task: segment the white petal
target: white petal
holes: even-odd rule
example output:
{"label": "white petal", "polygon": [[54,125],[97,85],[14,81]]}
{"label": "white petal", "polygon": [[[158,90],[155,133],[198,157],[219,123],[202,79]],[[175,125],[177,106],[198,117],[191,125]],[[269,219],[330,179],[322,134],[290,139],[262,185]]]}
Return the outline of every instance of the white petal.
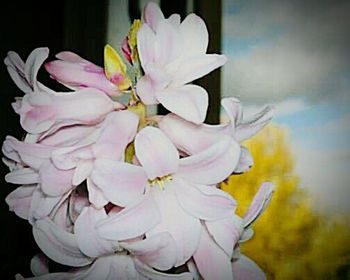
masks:
{"label": "white petal", "polygon": [[236,207],[236,203],[231,196],[217,188],[201,185],[190,184],[175,178],[174,180],[175,190],[179,203],[183,208],[187,212],[191,215],[202,220],[214,220],[221,219],[227,217],[231,217]]}
{"label": "white petal", "polygon": [[232,263],[232,267],[233,275],[235,280],[265,280],[266,278],[265,274],[264,273],[259,266],[250,259],[247,257],[241,254],[240,258]]}
{"label": "white petal", "polygon": [[206,116],[208,105],[208,94],[205,89],[199,86],[195,85],[185,85],[185,86],[174,88],[170,88],[162,91],[156,92],[156,96],[158,100],[165,108],[183,118],[191,122],[198,124],[203,122]]}
{"label": "white petal", "polygon": [[153,198],[147,195],[129,205],[118,213],[116,214],[110,215],[110,217],[98,223],[96,227],[101,237],[111,240],[125,240],[133,238],[140,236],[152,228],[159,223],[160,218],[159,211]]}
{"label": "white petal", "polygon": [[254,135],[259,131],[272,119],[274,112],[273,113],[273,108],[269,106],[266,106],[263,110],[252,117],[248,120],[245,120],[237,126],[235,132],[235,136],[236,140],[240,142],[245,140],[253,136]]}
{"label": "white petal", "polygon": [[243,218],[245,227],[249,227],[263,212],[265,210],[271,199],[274,191],[274,186],[272,183],[268,182],[264,182],[260,187],[259,191],[257,192],[252,201],[248,209]]}
{"label": "white petal", "polygon": [[29,216],[30,209],[32,200],[32,196],[34,192],[37,188],[37,186],[22,186],[17,188],[9,194],[7,196],[5,200],[9,207],[9,210],[15,212],[17,216],[27,220]]}
{"label": "white petal", "polygon": [[225,111],[230,121],[233,128],[234,129],[235,129],[235,125],[239,123],[241,120],[243,116],[243,110],[241,104],[239,100],[233,97],[228,97],[230,98],[223,98],[221,101],[221,105]]}
{"label": "white petal", "polygon": [[105,197],[110,201],[115,204],[123,207],[130,203],[140,196],[144,193],[144,189],[147,184],[147,177],[145,172],[142,167],[123,162],[119,162],[106,159],[100,159],[95,161],[95,167],[91,175],[91,179],[96,185],[103,192]]}
{"label": "white petal", "polygon": [[39,276],[45,274],[49,272],[48,263],[48,259],[42,254],[37,254],[31,259],[31,263],[30,265],[32,273],[36,276]]}
{"label": "white petal", "polygon": [[141,64],[144,68],[148,63],[151,63],[155,61],[155,46],[156,36],[154,32],[152,30],[147,24],[143,24],[137,33],[137,40],[138,52]]}
{"label": "white petal", "polygon": [[161,216],[161,222],[147,233],[147,237],[150,237],[161,232],[167,232],[171,234],[175,241],[177,249],[177,259],[176,266],[184,264],[193,254],[197,249],[201,231],[201,225],[199,219],[194,217],[183,210],[183,209],[179,204],[176,197],[175,190],[174,190],[177,186],[175,182],[171,182],[166,185],[164,190],[154,187],[150,190],[158,206]]}
{"label": "white petal", "polygon": [[108,204],[109,201],[107,199],[104,195],[103,191],[90,179],[92,178],[87,178],[87,185],[89,200],[97,209],[101,209],[103,207]]}
{"label": "white petal", "polygon": [[223,135],[222,140],[209,147],[209,148],[197,154],[180,159],[178,175],[191,182],[210,185],[218,183],[225,179],[233,172],[237,165],[240,155],[240,147],[238,143],[234,141],[229,137]]}
{"label": "white petal", "polygon": [[74,226],[74,232],[76,236],[76,240],[81,251],[86,255],[90,257],[95,258],[104,255],[113,253],[118,246],[118,243],[114,241],[108,241],[100,237],[97,232],[95,226],[99,221],[107,218],[107,215],[104,209],[98,210],[91,206],[89,207],[85,207],[82,212],[77,219]]}
{"label": "white petal", "polygon": [[162,131],[157,128],[151,127],[145,127],[136,135],[135,142],[135,147],[136,155],[145,170],[147,174],[149,179],[153,179],[157,177],[162,177],[166,175],[174,173],[178,169],[179,156],[178,152],[175,147],[166,135]]}
{"label": "white petal", "polygon": [[201,236],[200,242],[197,250],[193,256],[194,260],[201,275],[205,279],[225,280],[230,279],[234,279],[232,273],[232,269],[230,259],[224,252],[212,239],[206,230],[203,230]]}
{"label": "white petal", "polygon": [[32,85],[35,90],[36,86],[36,80],[39,69],[48,56],[49,52],[49,48],[38,48],[34,50],[33,50],[27,59],[25,65],[25,75],[30,85]]}
{"label": "white petal", "polygon": [[40,220],[36,222],[33,228],[33,232],[34,238],[36,242],[40,248],[48,257],[61,264],[79,267],[80,266],[84,266],[92,262],[92,260],[86,256],[80,251],[74,235],[63,230],[53,223],[50,219],[46,218],[47,219]]}
{"label": "white petal", "polygon": [[254,161],[253,162],[253,158],[249,150],[245,147],[241,146],[241,151],[239,160],[237,165],[234,171],[234,173],[242,173],[249,170],[253,165]]}
{"label": "white petal", "polygon": [[206,221],[206,226],[209,232],[212,236],[217,244],[224,250],[227,255],[231,258],[233,251],[234,246],[236,245],[239,240],[243,230],[243,222],[241,218],[236,215],[233,215],[230,217],[219,220],[211,221]]}
{"label": "white petal", "polygon": [[157,269],[163,270],[167,270],[174,266],[176,262],[177,258],[177,254],[175,242],[171,235],[166,232],[161,232],[163,233],[156,234],[143,240],[128,243],[126,242],[120,243],[120,246],[124,247],[129,251],[137,258],[146,264]]}
{"label": "white petal", "polygon": [[6,173],[5,180],[6,182],[14,184],[35,184],[40,182],[38,172],[34,170],[31,168],[21,168],[19,169],[13,170],[13,171],[7,174]]}
{"label": "white petal", "polygon": [[183,21],[180,26],[180,32],[184,40],[184,44],[183,48],[185,52],[185,55],[191,56],[192,55],[205,54],[207,49],[208,43],[208,32],[205,24],[203,20],[198,16],[194,14],[189,14]]}
{"label": "white petal", "polygon": [[164,20],[164,16],[161,10],[157,4],[153,2],[148,2],[144,9],[143,18],[144,16],[144,21],[155,31],[159,22],[159,21]]}
{"label": "white petal", "polygon": [[169,279],[172,280],[172,279],[177,280],[193,280],[193,275],[190,273],[184,272],[186,273],[176,274],[169,274],[163,273],[153,269],[140,261],[136,259],[135,261],[135,265],[138,272],[146,277],[146,279],[159,280]]}

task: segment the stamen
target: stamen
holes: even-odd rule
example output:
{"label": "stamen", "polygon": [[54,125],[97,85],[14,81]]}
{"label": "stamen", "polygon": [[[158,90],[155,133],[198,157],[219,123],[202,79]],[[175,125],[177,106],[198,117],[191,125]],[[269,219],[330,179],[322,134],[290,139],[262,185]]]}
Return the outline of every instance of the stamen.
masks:
{"label": "stamen", "polygon": [[172,175],[169,174],[162,177],[156,177],[156,178],[152,180],[148,180],[150,186],[152,187],[158,185],[162,191],[163,190],[165,189],[165,184],[172,181]]}

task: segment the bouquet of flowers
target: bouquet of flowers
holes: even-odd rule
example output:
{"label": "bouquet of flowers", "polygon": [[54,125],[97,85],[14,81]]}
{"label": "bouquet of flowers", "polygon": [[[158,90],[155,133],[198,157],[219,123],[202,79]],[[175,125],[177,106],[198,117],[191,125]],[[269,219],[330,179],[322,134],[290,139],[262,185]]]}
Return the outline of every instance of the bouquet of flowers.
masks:
{"label": "bouquet of flowers", "polygon": [[[236,200],[220,189],[220,183],[233,173],[243,173],[254,164],[250,152],[239,143],[260,130],[272,118],[272,109],[267,107],[248,120],[243,120],[240,102],[234,98],[224,98],[221,103],[228,117],[228,123],[213,125],[204,124],[208,105],[208,95],[205,89],[190,83],[226,63],[225,55],[207,54],[208,34],[204,20],[191,13],[182,22],[176,13],[166,19],[156,3],[148,3],[145,8],[142,19],[134,21],[128,35],[122,43],[123,58],[108,44],[104,51],[104,69],[67,50],[57,54],[57,59],[43,65],[51,77],[72,90],[68,92],[55,92],[36,80],[38,71],[48,56],[48,48],[36,48],[24,63],[17,53],[10,51],[5,60],[8,71],[15,84],[25,93],[12,104],[26,133],[22,141],[10,136],[6,137],[2,148],[5,163],[10,169],[5,181],[20,185],[5,198],[10,209],[32,226],[34,239],[43,253],[33,257],[30,268],[35,276],[26,279],[231,279],[265,279],[264,274],[254,262],[240,253],[239,244],[249,239],[253,233],[250,227],[267,205],[273,192],[273,185],[267,182],[262,185],[243,218],[235,214]],[[170,113],[162,116],[146,114],[148,105],[162,104]],[[48,269],[48,260],[71,267],[67,271],[50,273]],[[19,273],[15,279],[25,279]]]}

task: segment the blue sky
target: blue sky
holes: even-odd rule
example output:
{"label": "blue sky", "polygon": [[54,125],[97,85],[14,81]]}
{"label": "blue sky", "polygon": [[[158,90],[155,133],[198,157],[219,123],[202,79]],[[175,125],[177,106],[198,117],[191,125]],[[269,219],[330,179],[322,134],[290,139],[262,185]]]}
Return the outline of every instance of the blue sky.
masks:
{"label": "blue sky", "polygon": [[350,47],[349,18],[346,14],[350,7],[350,3],[346,1],[261,1],[256,0],[244,1],[224,0],[223,37],[223,52],[228,56],[229,62],[224,66],[223,79],[223,96],[237,96],[247,108],[248,114],[261,108],[265,104],[273,104],[276,109],[275,122],[289,128],[292,140],[292,147],[296,156],[296,170],[301,178],[301,187],[307,187],[315,197],[316,204],[322,211],[345,212],[350,210],[347,199],[350,195],[350,150],[348,146],[350,142],[350,55],[348,51]]}

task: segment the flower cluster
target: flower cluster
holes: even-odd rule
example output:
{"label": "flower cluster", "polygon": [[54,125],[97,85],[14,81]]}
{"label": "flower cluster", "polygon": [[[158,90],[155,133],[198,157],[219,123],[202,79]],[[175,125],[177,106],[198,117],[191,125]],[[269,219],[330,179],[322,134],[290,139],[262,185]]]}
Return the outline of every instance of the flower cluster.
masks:
{"label": "flower cluster", "polygon": [[[192,13],[182,21],[177,13],[166,19],[156,4],[150,3],[144,8],[143,19],[135,21],[122,44],[122,50],[126,63],[110,45],[105,46],[104,68],[100,67],[71,52],[62,52],[56,55],[57,59],[43,65],[51,77],[72,90],[68,92],[55,92],[36,80],[38,71],[48,56],[48,48],[34,49],[25,62],[14,52],[9,52],[5,60],[8,71],[16,85],[24,92],[24,96],[16,98],[13,107],[27,136],[21,141],[8,135],[3,144],[4,161],[10,170],[5,181],[21,185],[7,196],[6,201],[12,211],[31,224],[35,241],[45,255],[37,255],[32,260],[31,267],[35,277],[28,279],[264,279],[264,274],[253,262],[239,252],[239,244],[252,236],[251,225],[266,207],[274,190],[271,183],[265,182],[261,187],[243,218],[235,214],[236,201],[220,189],[220,183],[232,174],[246,172],[254,164],[250,152],[239,144],[260,130],[272,118],[272,110],[268,107],[248,120],[242,119],[242,107],[236,98],[226,98],[221,101],[229,120],[226,124],[210,125],[204,124],[208,105],[208,95],[205,89],[190,83],[226,63],[225,55],[207,54],[208,34],[204,21]],[[164,116],[147,115],[147,105],[161,104],[171,112]],[[49,273],[46,257],[58,263],[72,267],[69,271]],[[16,279],[24,279],[20,274]]]}

